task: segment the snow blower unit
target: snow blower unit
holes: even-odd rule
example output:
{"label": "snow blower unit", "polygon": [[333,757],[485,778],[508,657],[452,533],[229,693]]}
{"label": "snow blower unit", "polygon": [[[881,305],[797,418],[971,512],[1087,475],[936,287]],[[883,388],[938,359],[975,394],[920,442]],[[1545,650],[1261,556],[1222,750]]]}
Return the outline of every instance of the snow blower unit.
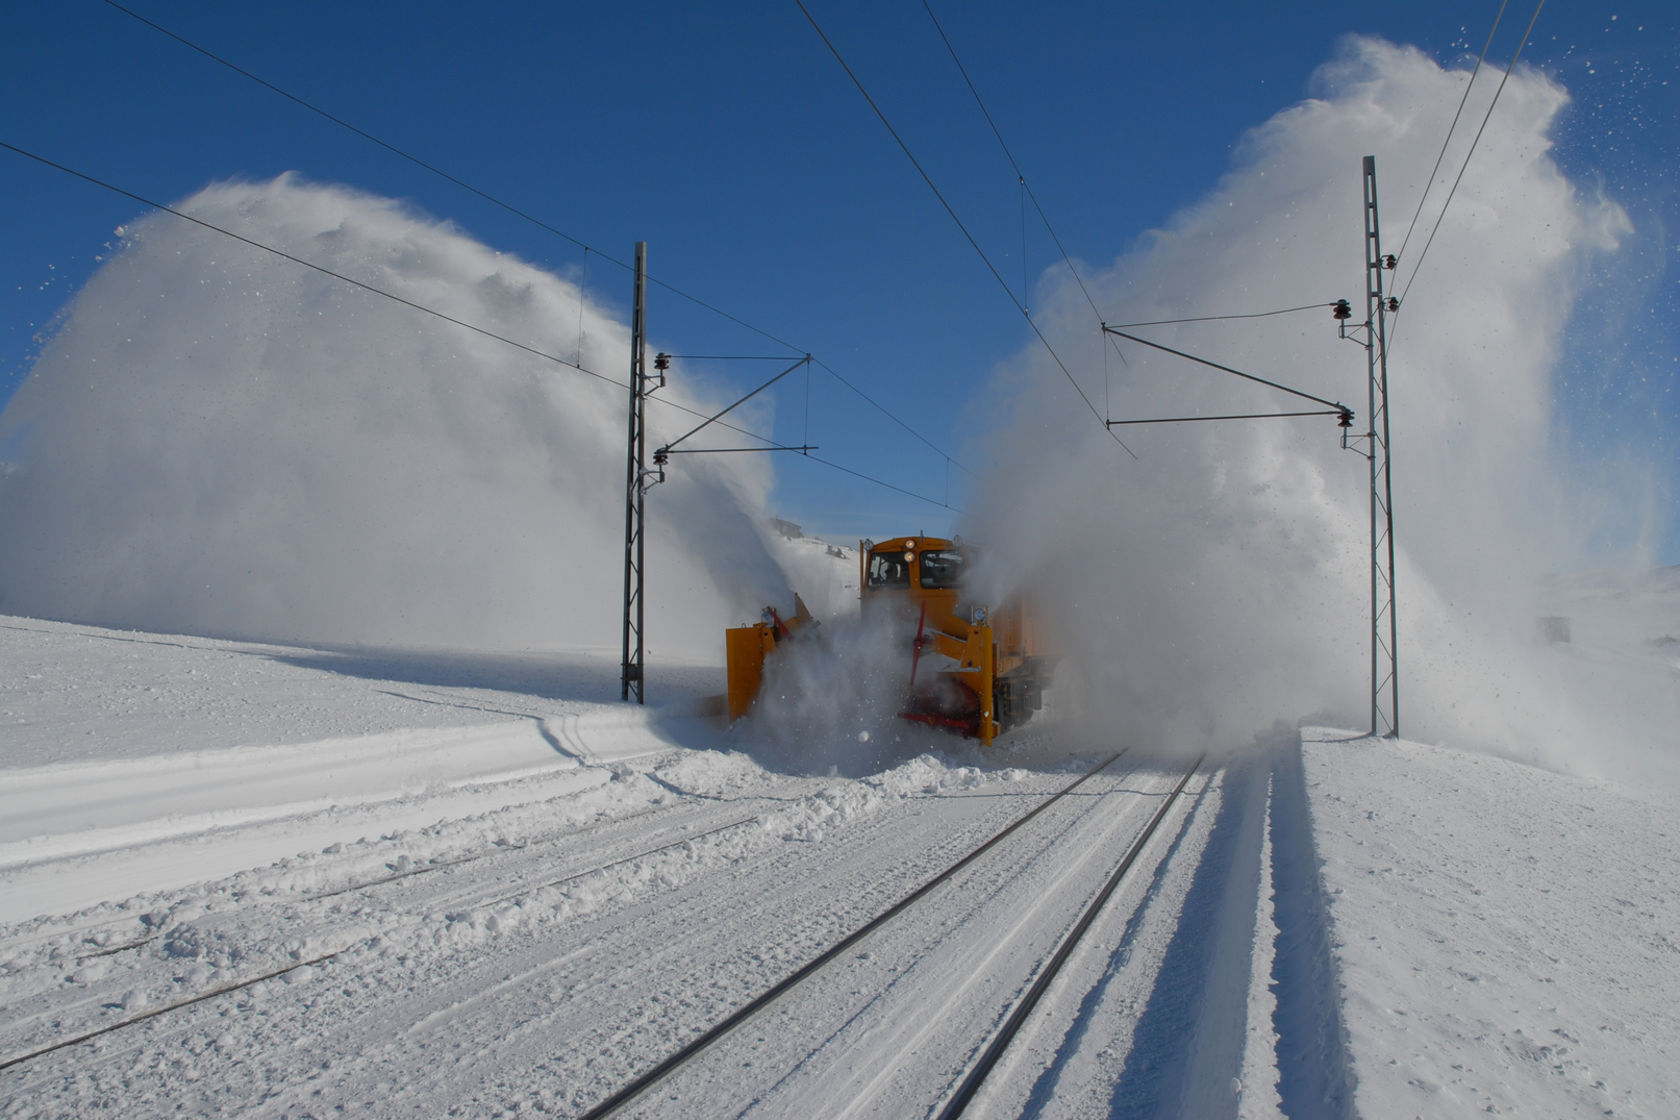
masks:
{"label": "snow blower unit", "polygon": [[[1015,595],[994,609],[962,601],[962,575],[972,554],[960,541],[916,536],[860,544],[860,595],[863,614],[888,611],[914,630],[909,676],[901,702],[900,717],[975,738],[988,747],[996,735],[1025,721],[1041,707],[1044,684],[1053,663],[1023,596]],[[794,617],[785,619],[768,607],[763,622],[726,631],[727,709],[731,723],[747,712],[758,694],[766,658],[812,620],[796,595]]]}

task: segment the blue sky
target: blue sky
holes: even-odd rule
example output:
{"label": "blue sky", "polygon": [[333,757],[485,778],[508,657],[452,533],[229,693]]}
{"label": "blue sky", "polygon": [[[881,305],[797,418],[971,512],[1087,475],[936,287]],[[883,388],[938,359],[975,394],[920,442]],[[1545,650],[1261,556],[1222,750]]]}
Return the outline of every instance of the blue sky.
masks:
{"label": "blue sky", "polygon": [[[648,310],[655,343],[681,352],[768,355],[811,351],[957,460],[969,459],[975,405],[994,366],[1031,341],[1020,316],[794,4],[410,5],[132,1],[134,11],[589,244],[591,256],[528,224],[229,71],[99,0],[11,6],[0,41],[0,139],[155,200],[174,202],[218,178],[268,178],[285,171],[408,200],[496,248],[586,280],[593,299],[625,307],[630,278],[601,254],[624,260],[645,239],[654,276],[793,345],[792,351],[656,287]],[[1500,5],[1022,5],[990,1],[933,6],[1064,244],[1078,260],[1105,265],[1217,183],[1244,132],[1312,93],[1312,75],[1348,33],[1377,34],[1453,64],[1479,52]],[[1591,463],[1637,448],[1674,460],[1680,275],[1671,238],[1680,224],[1680,10],[1666,0],[1584,5],[1551,0],[1523,57],[1559,78],[1576,98],[1557,128],[1558,161],[1587,190],[1602,190],[1630,211],[1641,241],[1587,284],[1561,375],[1559,453]],[[1042,225],[1029,220],[1023,245],[1020,187],[921,4],[809,2],[811,10],[1014,290],[1059,259]],[[807,414],[825,455],[935,500],[921,502],[814,464],[780,461],[780,511],[833,535],[945,529],[960,491],[961,470],[822,375],[778,389],[779,436],[797,442]],[[142,213],[138,204],[1,151],[0,402],[26,375],[38,334],[96,266],[115,228]],[[1348,273],[1318,290],[1278,294],[1286,304],[1357,295],[1360,267],[1352,230]],[[1507,10],[1488,58],[1503,68],[1534,9],[1524,1]],[[743,362],[707,365],[710,376],[745,390],[775,365]],[[1360,150],[1348,150],[1348,191],[1358,192]],[[1658,558],[1680,564],[1680,539],[1671,531]],[[1411,216],[1386,212],[1390,238]]]}

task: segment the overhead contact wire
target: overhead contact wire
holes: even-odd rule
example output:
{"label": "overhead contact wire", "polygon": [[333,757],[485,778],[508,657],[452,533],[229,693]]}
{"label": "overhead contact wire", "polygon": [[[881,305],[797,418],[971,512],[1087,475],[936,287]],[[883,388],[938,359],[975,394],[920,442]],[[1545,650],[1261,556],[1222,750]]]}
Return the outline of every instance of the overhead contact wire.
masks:
{"label": "overhead contact wire", "polygon": [[967,472],[969,468],[915,430],[819,358],[813,358],[814,364],[828,373],[836,380],[859,396],[914,437],[955,465]]}
{"label": "overhead contact wire", "polygon": [[[178,34],[113,0],[103,0],[107,5],[195,52],[426,171],[517,217],[578,247],[584,252],[585,270],[590,252],[626,271],[632,271],[631,265],[586,243],[580,239],[373,134]],[[648,281],[672,294],[795,353],[801,353],[803,349],[754,324],[650,274]],[[950,456],[857,387],[845,382],[857,394],[944,456]],[[825,364],[823,368],[838,378],[832,369]]]}
{"label": "overhead contact wire", "polygon": [[1335,307],[1335,300],[1270,311],[1254,313],[1220,315],[1104,325],[1115,330],[1148,326],[1181,324],[1213,321],[1253,319],[1311,310]]}
{"label": "overhead contact wire", "polygon": [[[1026,197],[1030,199],[1082,293],[1099,321],[1107,341],[1124,363],[1127,359],[1115,340],[1115,325],[1106,323],[1066,249],[1027,181],[1025,176],[956,50],[932,9],[929,0],[923,0],[923,6],[980,110],[1019,180]],[[1319,303],[1259,313],[1207,316],[1117,325],[1119,328],[1226,320],[1251,319],[1334,306],[1333,300]],[[1106,406],[1109,388],[1105,349],[1104,385]],[[1112,435],[1112,426],[1103,416],[1103,418]],[[1025,253],[1023,233],[1023,258]]]}
{"label": "overhead contact wire", "polygon": [[1397,256],[1404,260],[1406,250],[1428,196],[1433,187],[1435,176],[1439,170],[1476,78],[1488,52],[1509,0],[1502,0],[1488,37],[1467,84],[1434,165],[1426,181],[1426,185]]}
{"label": "overhead contact wire", "polygon": [[[1399,299],[1402,306],[1436,236],[1488,123],[1499,98],[1531,34],[1546,0],[1539,0],[1515,52],[1503,75],[1451,188],[1416,264],[1411,269],[1405,288],[1401,291]],[[1391,332],[1388,340],[1392,344],[1393,337]]]}
{"label": "overhead contact wire", "polygon": [[[1104,418],[1030,315],[1026,307],[1015,295],[1009,284],[996,267],[866,88],[815,19],[803,0],[794,0],[798,7],[886,129],[1014,306],[1019,311],[1035,335],[1099,423],[1104,422]],[[1135,459],[1136,455],[1104,424],[1104,431]]]}
{"label": "overhead contact wire", "polygon": [[[186,221],[368,292],[499,342],[536,357],[572,369],[617,388],[629,389],[626,383],[560,357],[382,289],[224,228],[24,149],[0,139],[0,147],[143,205]],[[942,508],[951,508],[945,503],[855,470],[811,456],[816,460],[850,475]],[[718,425],[765,444],[767,450],[794,450],[770,438],[718,419]],[[653,397],[654,403],[703,419],[708,414],[665,398]]]}
{"label": "overhead contact wire", "polygon": [[[107,5],[188,48],[401,158],[557,236],[586,251],[591,251],[591,247],[581,240],[384,140],[220,56],[113,0],[103,0]],[[597,250],[593,250],[610,262],[628,270],[631,266]]]}
{"label": "overhead contact wire", "polygon": [[[567,367],[621,388],[628,388],[627,384],[606,375],[413,301],[251,238],[77,170],[4,141],[0,139],[0,147],[156,210],[173,216],[353,286],[503,343],[530,354]],[[672,407],[683,407],[667,401]]]}
{"label": "overhead contact wire", "polygon": [[961,507],[949,505],[948,500],[944,501],[927,496],[872,477],[819,456],[806,453],[803,457],[850,475],[873,482],[878,485],[916,499],[961,513]]}
{"label": "overhead contact wire", "polygon": [[927,0],[923,0],[923,6],[974,99],[1015,173],[1026,198],[1030,200],[1093,312],[1101,319],[1101,314],[1066,250],[1031,188],[1023,172],[949,38]]}
{"label": "overhead contact wire", "polygon": [[[927,0],[923,0],[923,5],[984,117],[1018,178],[1025,199],[1031,201],[1034,208],[1085,299],[1100,323],[1103,317],[1078,270],[1001,133],[949,38]],[[1113,338],[1107,338],[1107,342],[1124,364],[1129,364]],[[1026,287],[1025,236],[1023,215],[1023,291]]]}

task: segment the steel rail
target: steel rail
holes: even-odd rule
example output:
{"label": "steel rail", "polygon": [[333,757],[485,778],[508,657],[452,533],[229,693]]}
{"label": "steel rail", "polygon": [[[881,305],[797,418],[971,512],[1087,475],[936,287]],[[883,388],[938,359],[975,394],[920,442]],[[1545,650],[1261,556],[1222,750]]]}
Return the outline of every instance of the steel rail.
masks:
{"label": "steel rail", "polygon": [[1111,765],[1127,752],[1123,750],[1111,755],[1052,796],[1030,810],[943,871],[836,944],[692,1040],[686,1045],[583,1114],[578,1120],[600,1120],[615,1113],[796,986],[937,887],[950,879],[1033,818]]}
{"label": "steel rail", "polygon": [[346,951],[348,947],[301,961],[295,961],[284,966],[247,979],[219,986],[193,996],[154,1008],[127,1019],[92,1030],[4,1060],[0,1060],[0,1070],[4,1070],[46,1055],[171,1012],[281,976],[296,969],[319,964],[337,957]]}
{"label": "steel rail", "polygon": [[[651,812],[639,812],[602,824],[564,832],[539,840],[500,847],[451,860],[437,862],[380,878],[358,882],[326,892],[306,896],[299,901],[308,903],[383,886],[433,872],[447,870],[483,859],[554,847],[607,827],[655,814]],[[754,814],[697,832],[689,832],[675,840],[577,872],[568,873],[565,877],[524,888],[513,894],[501,895],[468,904],[474,906],[493,905],[550,886],[641,858],[760,819],[760,814]],[[462,905],[461,900],[473,898],[473,891],[467,890],[429,900],[428,905]],[[693,825],[674,823],[655,827],[655,834],[688,829]]]}
{"label": "steel rail", "polygon": [[1104,886],[1087,907],[997,1035],[992,1040],[939,1116],[939,1120],[954,1120],[962,1114],[1019,1032],[1045,992],[1064,966],[1121,881],[1130,870],[1204,760],[1205,754],[1196,759],[1133,843]]}

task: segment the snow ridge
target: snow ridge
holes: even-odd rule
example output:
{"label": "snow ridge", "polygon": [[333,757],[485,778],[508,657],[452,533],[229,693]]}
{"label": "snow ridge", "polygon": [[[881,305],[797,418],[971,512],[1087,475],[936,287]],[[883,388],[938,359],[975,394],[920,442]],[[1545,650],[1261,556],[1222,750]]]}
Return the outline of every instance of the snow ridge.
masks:
{"label": "snow ridge", "polygon": [[1273,853],[1274,917],[1278,931],[1272,988],[1277,1000],[1274,1023],[1277,1035],[1278,1089],[1286,1115],[1354,1118],[1354,1074],[1347,1056],[1349,1043],[1341,1015],[1343,997],[1338,979],[1329,911],[1323,895],[1299,738],[1291,746],[1278,752],[1273,763],[1270,838]]}

